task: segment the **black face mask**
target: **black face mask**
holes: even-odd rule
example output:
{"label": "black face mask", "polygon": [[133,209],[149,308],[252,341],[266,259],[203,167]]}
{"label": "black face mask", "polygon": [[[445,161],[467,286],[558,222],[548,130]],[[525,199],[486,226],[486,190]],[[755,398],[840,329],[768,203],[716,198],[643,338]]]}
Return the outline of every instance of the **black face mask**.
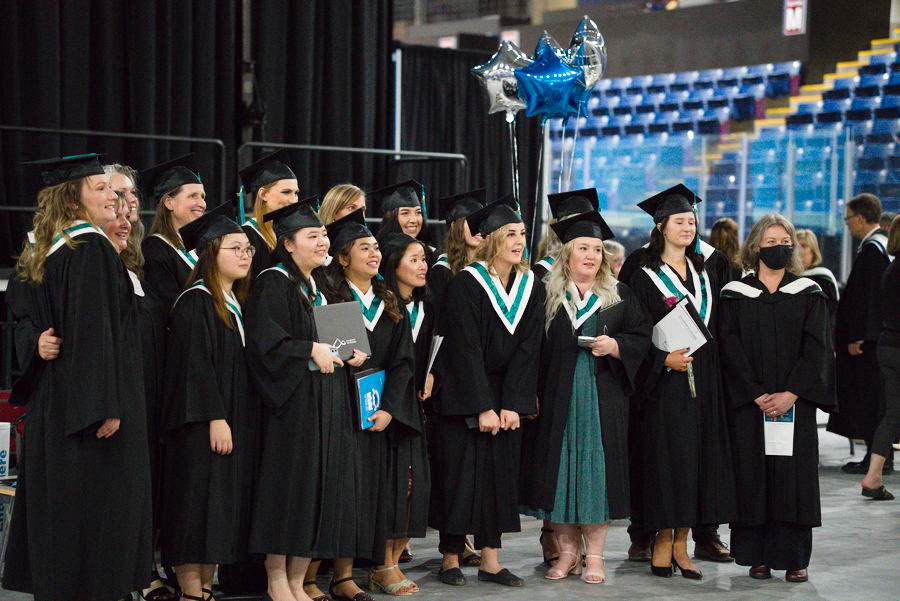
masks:
{"label": "black face mask", "polygon": [[759,258],[766,266],[775,271],[786,268],[790,263],[793,256],[794,248],[789,245],[775,245],[777,246],[762,247],[759,251]]}

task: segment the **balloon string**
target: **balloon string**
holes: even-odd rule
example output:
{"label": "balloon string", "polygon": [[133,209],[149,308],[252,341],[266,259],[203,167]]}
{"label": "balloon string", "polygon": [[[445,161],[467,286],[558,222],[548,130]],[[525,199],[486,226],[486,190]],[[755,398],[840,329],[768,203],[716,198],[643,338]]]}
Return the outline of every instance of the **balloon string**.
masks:
{"label": "balloon string", "polygon": [[568,117],[562,119],[561,128],[560,151],[560,159],[559,174],[557,192],[563,192],[562,183],[563,185],[563,178],[565,171],[565,146],[564,142]]}
{"label": "balloon string", "polygon": [[578,113],[574,125],[574,131],[572,141],[572,148],[566,180],[566,191],[571,190],[571,175],[574,162],[574,157],[580,121],[581,105],[579,102]]}
{"label": "balloon string", "polygon": [[537,174],[537,180],[535,183],[535,199],[532,218],[532,241],[535,241],[535,236],[537,236],[537,230],[538,214],[542,212],[542,192],[543,178],[542,167],[545,150],[545,144],[547,136],[547,121],[544,120],[541,130],[541,141],[536,174]]}
{"label": "balloon string", "polygon": [[515,119],[515,114],[507,112],[507,118],[510,139],[511,157],[510,163],[511,165],[511,180],[512,190],[518,203],[520,201],[519,190],[518,158],[516,134]]}

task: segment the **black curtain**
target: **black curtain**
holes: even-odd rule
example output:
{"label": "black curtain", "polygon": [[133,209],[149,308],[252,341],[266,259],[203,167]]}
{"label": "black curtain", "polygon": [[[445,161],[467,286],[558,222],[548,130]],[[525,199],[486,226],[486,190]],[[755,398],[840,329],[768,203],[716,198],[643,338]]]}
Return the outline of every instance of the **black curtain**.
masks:
{"label": "black curtain", "polygon": [[[259,95],[267,109],[266,123],[256,131],[256,140],[278,143],[389,149],[392,137],[393,71],[391,60],[392,4],[391,0],[355,0],[352,4],[330,0],[259,0],[253,8],[253,53]],[[389,158],[358,154],[312,151],[290,151],[302,194],[323,196],[330,187],[350,181],[368,190],[383,183]],[[267,149],[241,153],[241,164],[246,165],[260,157]]]}
{"label": "black curtain", "polygon": [[[226,173],[234,172],[233,150],[237,138],[236,107],[239,97],[238,75],[240,43],[239,18],[240,0],[167,0],[123,2],[119,0],[16,0],[0,3],[0,81],[4,82],[0,102],[0,124],[5,125],[171,135],[222,139],[228,148]],[[212,145],[25,133],[0,132],[0,205],[33,206],[35,191],[23,190],[20,162],[92,151],[107,153],[106,162],[119,162],[141,169],[188,152],[196,152],[211,207],[222,199],[220,152]],[[0,265],[11,266],[31,222],[31,213],[1,212],[0,217]]]}
{"label": "black curtain", "polygon": [[[401,102],[402,128],[402,149],[465,154],[470,161],[467,174],[454,162],[418,161],[393,164],[393,180],[415,179],[426,186],[430,218],[443,217],[437,213],[437,199],[471,189],[485,187],[489,201],[512,192],[511,149],[509,130],[504,113],[487,114],[489,106],[484,89],[470,70],[490,59],[490,53],[417,46],[400,46],[402,54],[401,74],[402,84]],[[541,145],[541,131],[538,118],[526,118],[524,109],[516,115],[520,201],[523,217],[531,234],[531,220],[538,178],[538,161]]]}

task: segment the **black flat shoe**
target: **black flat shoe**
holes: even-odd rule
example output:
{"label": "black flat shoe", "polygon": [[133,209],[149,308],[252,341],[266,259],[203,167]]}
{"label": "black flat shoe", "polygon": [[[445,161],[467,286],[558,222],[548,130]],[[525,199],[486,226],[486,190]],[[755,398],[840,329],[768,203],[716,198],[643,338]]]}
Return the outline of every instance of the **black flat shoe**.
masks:
{"label": "black flat shoe", "polygon": [[352,598],[347,596],[339,595],[335,592],[335,585],[336,585],[353,580],[352,576],[351,577],[335,581],[333,579],[329,587],[329,593],[332,599],[336,601],[376,601],[374,598],[364,592],[360,592],[354,595]]}
{"label": "black flat shoe", "polygon": [[458,568],[452,568],[445,570],[439,570],[438,577],[441,582],[453,586],[462,586],[467,585],[467,580],[461,570],[462,569]]}
{"label": "black flat shoe", "polygon": [[849,462],[842,466],[841,469],[844,473],[859,474],[867,474],[869,466],[868,462],[859,461],[857,462]]}
{"label": "black flat shoe", "polygon": [[894,500],[895,496],[891,493],[882,485],[876,489],[870,489],[864,486],[862,488],[862,496],[876,500]]}
{"label": "black flat shoe", "polygon": [[651,564],[651,573],[656,576],[670,578],[674,573],[674,565],[664,566],[657,566]]}
{"label": "black flat shoe", "polygon": [[684,578],[698,580],[702,579],[702,572],[699,570],[695,570],[687,569],[679,565],[679,563],[673,558],[673,564],[674,568],[680,569],[681,573]]}
{"label": "black flat shoe", "polygon": [[401,553],[399,557],[399,563],[408,563],[412,561],[413,557],[412,553],[408,549],[404,549]]}
{"label": "black flat shoe", "polygon": [[478,570],[478,581],[491,582],[512,587],[522,587],[525,583],[523,579],[513,574],[507,569],[504,568],[495,574],[487,572],[483,570]]}
{"label": "black flat shoe", "polygon": [[[331,601],[328,596],[323,594],[315,597],[311,597],[311,601]],[[317,585],[316,579],[312,581],[304,581],[303,584],[304,587],[311,585]]]}

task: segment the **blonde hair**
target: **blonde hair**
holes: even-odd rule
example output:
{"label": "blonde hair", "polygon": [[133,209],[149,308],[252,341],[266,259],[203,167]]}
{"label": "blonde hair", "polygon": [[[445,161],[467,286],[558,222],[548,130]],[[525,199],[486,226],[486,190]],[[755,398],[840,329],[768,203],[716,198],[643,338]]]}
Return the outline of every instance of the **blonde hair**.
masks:
{"label": "blonde hair", "polygon": [[256,221],[265,242],[270,250],[274,249],[276,244],[276,237],[272,228],[271,222],[264,222],[264,216],[269,212],[267,203],[261,202],[260,195],[261,192],[267,192],[275,187],[279,180],[260,187],[254,196],[253,203],[253,216]]}
{"label": "blonde hair", "polygon": [[539,242],[537,250],[537,260],[547,257],[556,257],[562,247],[562,243],[554,231],[549,226],[558,221],[554,218],[550,218],[547,224],[548,228],[546,232]]}
{"label": "blonde hair", "polygon": [[[82,178],[42,189],[37,195],[37,210],[33,219],[33,234],[36,241],[32,244],[26,239],[22,252],[17,259],[17,276],[20,280],[41,283],[47,256],[57,234],[61,235],[68,247],[73,248],[77,243],[64,231],[69,224],[83,216],[79,214],[81,206],[81,194],[87,178]],[[89,215],[83,217],[90,221]]]}
{"label": "blonde hair", "polygon": [[[474,261],[483,261],[488,266],[489,272],[496,275],[493,264],[506,242],[507,235],[512,225],[520,225],[518,224],[507,224],[494,231],[485,238],[483,243],[476,249],[474,256]],[[521,260],[514,268],[523,274],[529,272],[529,263],[525,253],[523,252]]]}
{"label": "blonde hair", "polygon": [[[140,246],[133,243],[133,236],[129,235],[126,246],[119,254],[120,257],[126,268],[142,279],[143,254],[140,251]],[[123,208],[127,208],[130,214],[130,202],[121,194],[119,194],[116,205],[116,216],[118,221],[118,214]],[[133,223],[131,232],[133,235],[134,229]],[[105,225],[101,229],[105,232]]]}
{"label": "blonde hair", "polygon": [[171,198],[175,198],[181,191],[184,186],[179,186],[164,194],[159,200],[153,222],[147,236],[157,233],[161,235],[173,245],[178,248],[183,248],[183,242],[173,222],[172,211],[165,204],[166,199]]}
{"label": "blonde hair", "polygon": [[319,216],[325,226],[336,220],[334,215],[353,202],[357,197],[361,195],[365,198],[365,192],[357,186],[352,184],[347,183],[332,187],[326,194],[319,210]]}
{"label": "blonde hair", "polygon": [[475,249],[471,249],[466,242],[465,232],[466,222],[464,217],[458,219],[453,222],[448,230],[445,244],[445,248],[447,253],[447,259],[453,275],[457,274],[466,266],[471,262],[471,255]]}
{"label": "blonde hair", "polygon": [[806,229],[802,229],[795,232],[799,242],[800,241],[805,241],[812,254],[812,261],[809,267],[811,268],[820,265],[822,261],[822,256],[816,235],[812,230]]}
{"label": "blonde hair", "polygon": [[804,271],[796,232],[792,223],[779,214],[769,213],[756,222],[748,234],[740,253],[741,265],[745,271],[758,273],[759,267],[759,251],[761,243],[769,227],[780,226],[784,228],[790,236],[793,249],[793,254],[790,262],[786,268],[787,271],[795,275],[801,275]]}
{"label": "blonde hair", "polygon": [[[571,280],[571,273],[569,262],[576,241],[572,240],[561,247],[551,269],[544,278],[546,286],[545,311],[546,320],[545,327],[548,331],[552,321],[564,303],[568,304],[574,314],[577,299],[566,297],[568,284]],[[620,300],[616,279],[612,274],[608,257],[605,249],[602,255],[601,264],[590,290],[601,300],[601,307],[606,307]]]}
{"label": "blonde hair", "polygon": [[132,271],[141,279],[143,275],[142,270],[144,263],[144,257],[141,248],[141,242],[144,238],[145,228],[140,215],[140,210],[143,203],[137,188],[137,171],[130,167],[116,163],[102,166],[107,177],[118,173],[129,178],[135,187],[135,194],[138,199],[138,211],[137,220],[133,222],[126,249],[122,251],[121,256],[128,269]]}

